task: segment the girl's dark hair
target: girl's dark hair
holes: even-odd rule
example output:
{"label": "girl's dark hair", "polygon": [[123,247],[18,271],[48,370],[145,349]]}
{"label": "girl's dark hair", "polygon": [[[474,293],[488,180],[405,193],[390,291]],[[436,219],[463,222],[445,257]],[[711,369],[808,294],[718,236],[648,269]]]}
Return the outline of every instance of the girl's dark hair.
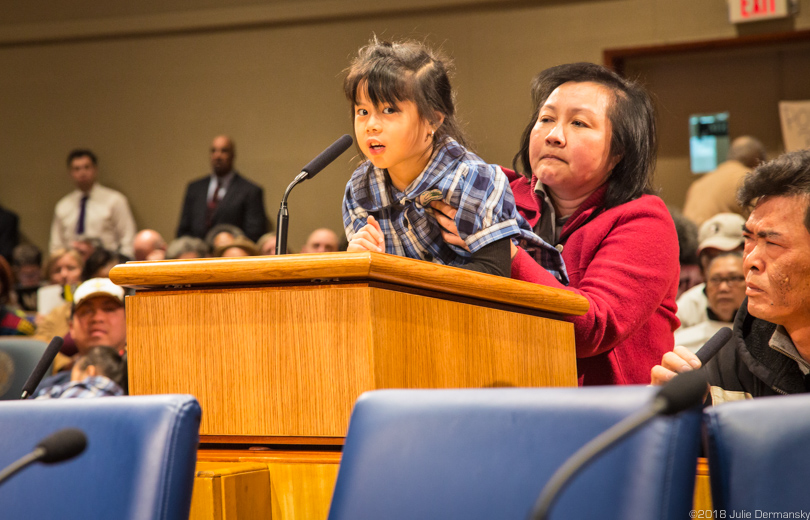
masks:
{"label": "girl's dark hair", "polygon": [[529,156],[529,147],[531,132],[537,120],[541,108],[551,93],[562,84],[569,82],[592,82],[602,85],[611,91],[613,98],[607,113],[612,129],[610,144],[610,155],[622,157],[609,175],[607,190],[602,209],[608,209],[635,199],[646,193],[652,193],[652,177],[655,165],[657,149],[655,111],[649,95],[640,85],[624,78],[604,67],[590,63],[574,63],[552,67],[539,73],[532,82],[533,114],[521,137],[520,148],[513,161],[513,167],[527,177],[531,177],[531,166]]}
{"label": "girl's dark hair", "polygon": [[[444,115],[444,121],[435,130],[433,144],[442,143],[448,135],[464,146],[468,144],[455,115],[454,96],[449,79],[450,61],[419,42],[411,41],[394,42],[380,41],[375,37],[366,46],[362,47],[348,69],[344,84],[344,92],[348,100],[355,106],[358,101],[359,90],[364,89],[369,101],[376,106],[385,104],[395,106],[402,101],[411,101],[415,103],[420,117],[436,125],[435,112]],[[352,108],[352,120],[355,113]]]}

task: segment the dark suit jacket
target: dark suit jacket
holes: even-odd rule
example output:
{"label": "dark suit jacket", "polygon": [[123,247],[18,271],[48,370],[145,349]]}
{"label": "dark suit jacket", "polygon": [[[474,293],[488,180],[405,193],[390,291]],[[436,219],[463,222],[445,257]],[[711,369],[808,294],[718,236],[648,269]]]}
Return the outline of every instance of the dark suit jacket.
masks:
{"label": "dark suit jacket", "polygon": [[[267,230],[267,221],[262,188],[236,173],[223,198],[219,203],[212,219],[211,227],[220,224],[232,224],[242,229],[250,240],[257,241]],[[187,188],[180,220],[177,231],[177,237],[187,235],[204,238],[209,229],[206,225],[207,197],[210,175],[190,183]]]}
{"label": "dark suit jacket", "polygon": [[19,220],[17,214],[0,207],[0,256],[3,256],[10,264],[12,261],[12,250],[19,244]]}

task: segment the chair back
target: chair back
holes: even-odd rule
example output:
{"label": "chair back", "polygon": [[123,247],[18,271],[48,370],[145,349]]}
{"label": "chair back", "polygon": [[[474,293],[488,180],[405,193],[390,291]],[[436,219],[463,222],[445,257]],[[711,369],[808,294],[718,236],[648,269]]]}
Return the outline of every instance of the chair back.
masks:
{"label": "chair back", "polygon": [[[587,388],[486,389],[476,390],[388,390],[366,393],[355,403],[329,516],[330,520],[344,520],[352,518],[420,519],[526,519],[549,477],[580,447],[621,420],[648,405],[656,390],[648,387],[595,387]],[[686,518],[691,508],[699,443],[700,409],[669,417],[657,418],[628,437],[580,473],[558,499],[551,511],[551,519],[665,519]]]}
{"label": "chair back", "polygon": [[704,421],[713,505],[714,509],[774,512],[807,511],[810,500],[807,485],[810,478],[810,394],[758,398],[753,400],[729,402],[706,410]]}
{"label": "chair back", "polygon": [[14,336],[0,337],[0,400],[10,400],[19,399],[24,385],[47,348],[47,343],[39,340]]}
{"label": "chair back", "polygon": [[73,460],[49,465],[38,463],[22,470],[0,486],[0,518],[80,520],[95,518],[133,520],[187,519],[189,515],[197,449],[199,440],[200,406],[192,395],[160,395],[73,399],[30,400],[0,403],[0,467],[4,467],[31,451],[41,439],[62,428],[75,427],[84,431],[87,437],[87,449]]}

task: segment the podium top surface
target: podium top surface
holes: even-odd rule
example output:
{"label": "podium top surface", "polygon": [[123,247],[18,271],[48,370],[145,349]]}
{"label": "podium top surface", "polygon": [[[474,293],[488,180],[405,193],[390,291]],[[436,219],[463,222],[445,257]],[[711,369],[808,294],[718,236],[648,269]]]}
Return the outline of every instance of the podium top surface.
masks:
{"label": "podium top surface", "polygon": [[239,285],[263,286],[302,283],[320,285],[348,282],[381,282],[485,301],[568,315],[583,315],[590,306],[585,298],[569,291],[387,254],[370,252],[336,252],[332,253],[226,258],[130,262],[115,266],[109,275],[114,283],[139,290],[184,289]]}

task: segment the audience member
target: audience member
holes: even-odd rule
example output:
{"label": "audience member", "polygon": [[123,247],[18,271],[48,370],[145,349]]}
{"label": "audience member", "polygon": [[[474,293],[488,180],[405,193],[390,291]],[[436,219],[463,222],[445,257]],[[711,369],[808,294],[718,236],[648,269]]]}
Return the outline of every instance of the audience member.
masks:
{"label": "audience member", "polygon": [[[74,294],[74,290],[82,281],[81,275],[84,266],[84,262],[79,252],[73,249],[55,251],[46,265],[46,272],[52,285],[41,287],[38,293],[38,310],[36,339],[48,342],[55,336],[65,337],[68,332]],[[73,348],[71,339],[66,338],[67,346],[62,350],[69,350]]]}
{"label": "audience member", "polygon": [[213,255],[215,257],[236,257],[255,256],[259,254],[258,249],[255,244],[246,237],[237,237],[232,242],[221,245],[216,248]]}
{"label": "audience member", "polygon": [[134,258],[137,261],[149,260],[151,261],[164,259],[166,255],[166,243],[162,236],[157,231],[149,229],[145,229],[138,232],[135,236],[133,244]]}
{"label": "audience member", "polygon": [[74,246],[77,237],[84,235],[99,238],[105,248],[132,256],[132,244],[136,229],[135,223],[126,197],[120,193],[97,183],[97,158],[90,150],[78,149],[72,151],[68,156],[67,163],[69,173],[77,189],[60,200],[56,205],[51,228],[50,251]]}
{"label": "audience member", "polygon": [[259,239],[257,243],[257,247],[260,255],[276,255],[276,240],[277,238],[275,233],[266,233]]}
{"label": "audience member", "polygon": [[210,251],[214,251],[217,248],[231,243],[238,237],[246,237],[245,233],[238,227],[230,224],[218,224],[210,229],[205,237],[205,241],[208,246]]}
{"label": "audience member", "polygon": [[[705,281],[708,266],[712,259],[725,252],[734,251],[742,251],[743,245],[743,228],[745,221],[740,215],[732,213],[721,213],[707,220],[700,228],[698,254],[702,273]],[[677,314],[683,328],[691,327],[709,319],[706,310],[708,306],[705,288],[706,283],[700,283],[683,293],[677,300],[678,309]]]}
{"label": "audience member", "polygon": [[119,253],[109,251],[102,248],[94,251],[87,260],[82,271],[82,280],[88,280],[92,278],[108,278],[110,270],[116,265],[128,262],[129,258]]}
{"label": "audience member", "polygon": [[[584,314],[570,319],[574,326],[578,375],[580,385],[637,384],[649,383],[649,371],[673,345],[673,332],[677,325],[675,298],[679,281],[677,233],[663,200],[653,195],[650,187],[656,155],[656,128],[653,104],[642,87],[597,64],[578,63],[555,66],[540,73],[533,82],[533,114],[523,134],[515,165],[525,170],[522,176],[508,171],[517,208],[540,236],[560,248],[570,277],[570,286],[565,287],[520,248],[512,252],[512,278],[558,288],[568,288],[588,300],[590,309]],[[448,218],[437,213],[446,240],[457,240],[452,211]],[[447,216],[447,206],[434,202],[434,208]]]}
{"label": "audience member", "polygon": [[201,239],[195,237],[183,236],[172,241],[168,246],[166,250],[166,259],[186,259],[205,258],[209,256],[210,251],[206,243]]}
{"label": "audience member", "polygon": [[35,245],[27,243],[23,243],[14,248],[12,255],[12,267],[16,281],[17,302],[22,310],[29,312],[37,312],[37,292],[43,281],[42,272],[42,255],[40,250]]}
{"label": "audience member", "polygon": [[697,253],[698,245],[698,230],[696,225],[691,221],[685,217],[676,209],[668,207],[669,212],[673,219],[678,237],[679,249],[680,278],[677,299],[687,290],[703,282],[703,275]]}
{"label": "audience member", "polygon": [[745,297],[745,280],[742,253],[735,251],[722,253],[711,260],[706,272],[705,292],[707,303],[705,311],[707,318],[699,323],[690,327],[681,327],[674,332],[675,345],[681,345],[695,352],[722,327],[730,326]]}
{"label": "audience member", "polygon": [[14,309],[9,305],[12,299],[13,289],[13,277],[11,268],[5,259],[0,255],[0,336],[15,335],[33,335],[36,330],[35,324],[26,317],[25,313]]}
{"label": "audience member", "polygon": [[[735,318],[733,336],[706,365],[705,372],[709,381],[711,401],[716,404],[726,401],[773,395],[781,395],[808,392],[810,385],[810,302],[810,149],[786,154],[755,169],[745,180],[739,194],[741,207],[753,207],[744,229],[744,257],[743,268],[746,278],[746,300]],[[663,356],[661,363],[651,370],[652,384],[661,384],[671,379],[677,373],[699,368],[701,363],[694,354],[679,346]]]}
{"label": "audience member", "polygon": [[0,256],[4,257],[8,262],[12,262],[12,252],[19,242],[19,218],[16,214],[0,206]]}
{"label": "audience member", "polygon": [[319,228],[312,232],[309,236],[305,244],[301,249],[301,253],[315,253],[334,252],[338,251],[338,238],[335,232],[326,228]]}
{"label": "audience member", "polygon": [[[75,292],[72,312],[69,324],[69,337],[74,349],[68,350],[64,347],[54,364],[60,371],[56,374],[43,380],[38,389],[66,383],[70,380],[70,372],[66,368],[72,368],[76,353],[84,356],[92,347],[101,346],[110,347],[121,354],[126,348],[126,326],[124,304],[124,289],[116,285],[106,278],[95,278],[82,283]],[[70,356],[68,360],[65,355]]]}
{"label": "audience member", "polygon": [[766,160],[766,153],[764,145],[758,140],[749,136],[742,136],[734,139],[728,152],[727,160],[722,163],[713,171],[704,175],[692,183],[688,189],[684,206],[683,214],[699,226],[718,213],[735,213],[747,218],[747,211],[741,207],[735,198],[736,192],[743,182],[745,175],[758,165]]}
{"label": "audience member", "polygon": [[72,248],[78,251],[81,255],[85,262],[93,252],[99,249],[104,249],[104,246],[100,239],[86,235],[80,235],[73,241]]}
{"label": "audience member", "polygon": [[237,226],[252,240],[256,240],[267,231],[267,221],[262,188],[243,177],[233,167],[236,146],[228,136],[217,136],[212,142],[210,159],[212,171],[208,176],[192,182],[187,187],[180,220],[177,230],[177,237],[186,235],[204,238],[209,230],[215,225],[225,223]]}
{"label": "audience member", "polygon": [[98,346],[90,349],[86,354],[78,356],[70,373],[70,380],[69,384],[51,386],[43,389],[35,395],[35,399],[66,398],[82,398],[116,396],[125,395],[126,375],[126,364],[123,357],[112,348],[104,346]]}
{"label": "audience member", "polygon": [[81,280],[81,275],[84,264],[84,260],[80,253],[74,249],[60,249],[52,252],[45,268],[45,272],[49,283],[62,286],[71,285],[78,285]]}

